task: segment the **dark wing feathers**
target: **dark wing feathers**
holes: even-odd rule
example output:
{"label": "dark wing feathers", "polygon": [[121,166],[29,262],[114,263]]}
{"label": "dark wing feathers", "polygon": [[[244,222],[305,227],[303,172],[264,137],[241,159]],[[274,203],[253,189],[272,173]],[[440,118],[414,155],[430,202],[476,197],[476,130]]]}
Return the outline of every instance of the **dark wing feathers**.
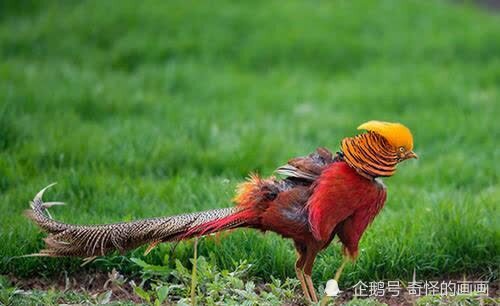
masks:
{"label": "dark wing feathers", "polygon": [[325,166],[335,161],[332,153],[328,149],[320,147],[314,152],[304,157],[299,157],[289,160],[287,164],[280,167],[275,171],[278,174],[288,177],[303,179],[307,181],[315,181],[319,176],[323,170]]}

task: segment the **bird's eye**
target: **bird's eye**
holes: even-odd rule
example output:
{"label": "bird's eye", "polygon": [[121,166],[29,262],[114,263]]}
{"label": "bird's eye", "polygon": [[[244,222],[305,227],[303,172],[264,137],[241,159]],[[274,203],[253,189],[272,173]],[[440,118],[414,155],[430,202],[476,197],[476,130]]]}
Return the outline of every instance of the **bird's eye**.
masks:
{"label": "bird's eye", "polygon": [[405,151],[404,147],[400,147],[399,150],[400,152],[404,152]]}

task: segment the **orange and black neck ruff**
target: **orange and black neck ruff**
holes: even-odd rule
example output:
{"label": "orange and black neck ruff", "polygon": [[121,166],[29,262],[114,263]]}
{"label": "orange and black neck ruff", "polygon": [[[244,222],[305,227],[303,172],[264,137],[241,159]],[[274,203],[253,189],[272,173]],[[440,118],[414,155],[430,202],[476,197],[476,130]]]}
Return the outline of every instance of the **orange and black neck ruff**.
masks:
{"label": "orange and black neck ruff", "polygon": [[362,175],[368,178],[383,177],[393,176],[398,162],[398,156],[396,148],[390,145],[385,138],[373,132],[369,132],[357,136],[343,139],[341,146],[344,159],[350,166],[358,171]]}

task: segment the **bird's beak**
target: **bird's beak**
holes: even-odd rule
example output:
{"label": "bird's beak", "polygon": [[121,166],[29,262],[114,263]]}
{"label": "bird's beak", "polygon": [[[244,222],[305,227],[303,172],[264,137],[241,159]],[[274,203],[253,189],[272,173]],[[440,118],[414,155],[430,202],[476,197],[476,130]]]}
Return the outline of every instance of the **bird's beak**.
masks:
{"label": "bird's beak", "polygon": [[418,159],[418,155],[414,152],[412,151],[410,151],[406,154],[405,159],[409,159],[413,158]]}

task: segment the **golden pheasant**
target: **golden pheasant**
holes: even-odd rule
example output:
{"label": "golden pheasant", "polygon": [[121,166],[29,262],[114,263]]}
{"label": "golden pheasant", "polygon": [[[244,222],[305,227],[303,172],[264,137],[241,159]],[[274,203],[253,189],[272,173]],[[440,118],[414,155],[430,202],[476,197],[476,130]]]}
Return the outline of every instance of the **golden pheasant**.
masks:
{"label": "golden pheasant", "polygon": [[45,239],[46,248],[36,255],[42,256],[76,256],[87,257],[102,256],[117,249],[121,253],[144,244],[149,244],[148,252],[159,243],[206,235],[228,229],[244,227],[274,232],[293,240],[298,256],[295,266],[297,275],[306,299],[318,301],[311,277],[312,267],[318,252],[326,248],[337,235],[342,244],[346,259],[336,274],[337,280],[347,259],[355,259],[358,255],[358,243],[364,231],[383,207],[386,197],[386,188],[379,178],[394,175],[398,162],[418,156],[413,151],[413,138],[409,129],[400,123],[368,121],[357,128],[368,131],[357,136],[344,138],[341,142],[341,150],[334,155],[326,149],[320,148],[308,156],[291,159],[288,163],[275,171],[284,178],[262,178],[253,174],[248,181],[239,185],[234,200],[236,206],[180,215],[145,219],[136,221],[101,225],[72,225],[53,220],[46,209],[61,202],[42,202],[42,195],[49,186],[40,191],[31,203],[31,208],[25,214],[49,234]]}

